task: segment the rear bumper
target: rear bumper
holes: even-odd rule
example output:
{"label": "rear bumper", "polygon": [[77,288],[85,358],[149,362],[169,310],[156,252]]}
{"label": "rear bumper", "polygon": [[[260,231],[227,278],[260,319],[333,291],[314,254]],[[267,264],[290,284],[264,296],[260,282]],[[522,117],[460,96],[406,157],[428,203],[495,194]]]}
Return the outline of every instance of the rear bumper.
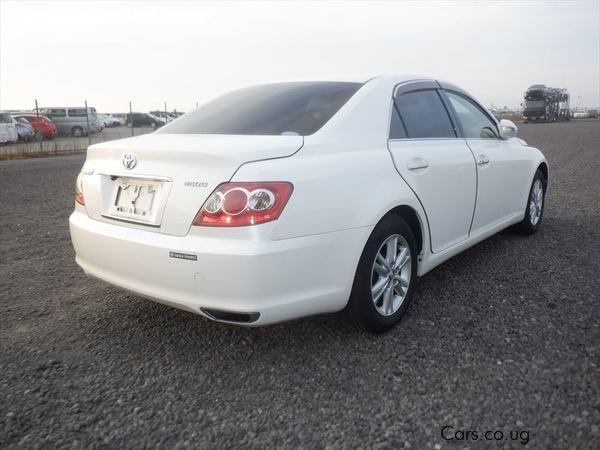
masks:
{"label": "rear bumper", "polygon": [[[96,221],[89,218],[81,206],[70,216],[70,229],[77,262],[87,274],[150,299],[214,319],[216,315],[204,310],[247,314],[250,319],[245,325],[263,325],[310,315],[337,311],[344,308],[349,296],[358,260],[372,227],[364,227],[317,235],[275,241],[259,236],[268,233],[270,223],[244,229],[216,229],[194,228],[184,237],[172,236]],[[193,256],[186,259],[172,258],[173,253]]]}

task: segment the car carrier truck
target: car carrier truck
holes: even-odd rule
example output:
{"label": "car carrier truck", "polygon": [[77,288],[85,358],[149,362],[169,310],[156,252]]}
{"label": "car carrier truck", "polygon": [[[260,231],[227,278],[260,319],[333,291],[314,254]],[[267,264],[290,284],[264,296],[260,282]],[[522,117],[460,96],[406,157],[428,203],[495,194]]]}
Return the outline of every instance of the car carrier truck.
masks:
{"label": "car carrier truck", "polygon": [[570,120],[569,97],[569,92],[565,89],[548,87],[541,84],[531,86],[524,92],[523,111],[523,118],[525,123],[530,122],[542,122],[565,121]]}

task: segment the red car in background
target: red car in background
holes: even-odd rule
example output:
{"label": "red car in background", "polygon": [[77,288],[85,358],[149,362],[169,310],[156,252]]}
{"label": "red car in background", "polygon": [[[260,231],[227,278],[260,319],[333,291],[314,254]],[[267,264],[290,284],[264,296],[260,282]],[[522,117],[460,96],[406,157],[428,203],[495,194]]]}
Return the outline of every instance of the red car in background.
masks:
{"label": "red car in background", "polygon": [[14,117],[17,118],[23,117],[29,121],[35,131],[35,139],[39,141],[43,139],[53,139],[58,133],[56,125],[47,117],[41,114],[39,116],[39,123],[38,120],[38,116],[34,113],[23,113],[19,114],[15,114]]}

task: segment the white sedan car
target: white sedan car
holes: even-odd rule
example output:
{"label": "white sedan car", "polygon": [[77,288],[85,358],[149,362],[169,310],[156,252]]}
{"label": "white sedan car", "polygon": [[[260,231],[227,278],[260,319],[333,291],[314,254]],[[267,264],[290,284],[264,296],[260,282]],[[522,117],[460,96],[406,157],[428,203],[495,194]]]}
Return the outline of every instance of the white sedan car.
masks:
{"label": "white sedan car", "polygon": [[573,118],[589,118],[589,114],[585,111],[575,111],[573,114]]}
{"label": "white sedan car", "polygon": [[250,326],[263,325],[315,314],[346,310],[356,324],[371,332],[384,332],[396,324],[408,308],[417,278],[456,254],[511,225],[530,235],[540,227],[548,181],[548,165],[542,153],[516,137],[517,128],[511,121],[498,121],[470,95],[454,85],[423,77],[383,76],[372,79],[274,83],[245,88],[220,97],[149,135],[91,145],[76,185],[75,209],[69,221],[77,262],[87,274],[145,297],[219,321]]}

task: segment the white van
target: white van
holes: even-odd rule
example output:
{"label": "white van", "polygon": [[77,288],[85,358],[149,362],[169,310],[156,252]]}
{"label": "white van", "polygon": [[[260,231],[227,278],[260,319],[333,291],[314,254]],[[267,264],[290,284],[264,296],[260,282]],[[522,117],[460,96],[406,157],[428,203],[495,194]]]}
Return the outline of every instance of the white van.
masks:
{"label": "white van", "polygon": [[[45,107],[39,111],[49,117],[55,124],[58,130],[59,134],[67,134],[76,137],[87,135],[87,130],[86,107]],[[89,128],[91,133],[99,132],[102,128],[97,115],[96,109],[92,107],[87,107],[87,113],[89,120]]]}

